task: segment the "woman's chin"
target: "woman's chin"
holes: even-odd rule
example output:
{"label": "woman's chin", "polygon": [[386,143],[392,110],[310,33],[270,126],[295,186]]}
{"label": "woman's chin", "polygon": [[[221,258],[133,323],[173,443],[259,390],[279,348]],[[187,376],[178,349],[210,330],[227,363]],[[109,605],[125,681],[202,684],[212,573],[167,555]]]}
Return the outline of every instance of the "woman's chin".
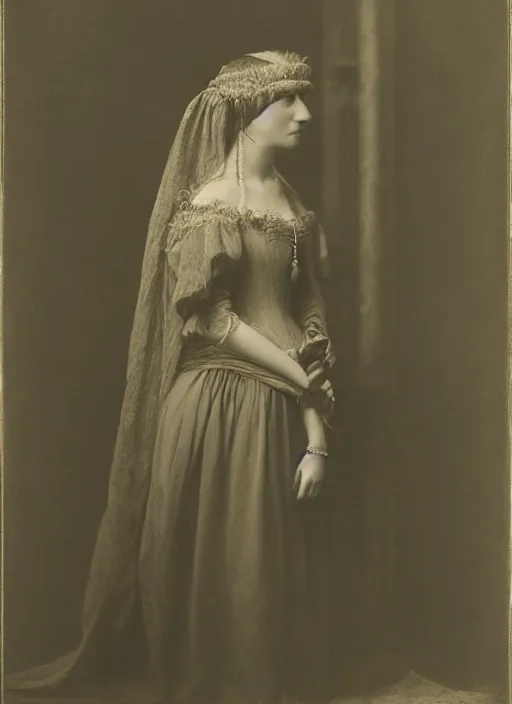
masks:
{"label": "woman's chin", "polygon": [[300,144],[301,142],[301,138],[300,134],[292,134],[288,136],[288,137],[282,145],[282,147],[289,150],[297,148]]}

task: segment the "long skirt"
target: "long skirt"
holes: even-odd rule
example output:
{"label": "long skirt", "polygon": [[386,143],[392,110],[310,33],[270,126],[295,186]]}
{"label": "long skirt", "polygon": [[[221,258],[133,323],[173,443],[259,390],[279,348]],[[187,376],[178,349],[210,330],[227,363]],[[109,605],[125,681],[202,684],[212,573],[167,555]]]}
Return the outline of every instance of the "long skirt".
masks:
{"label": "long skirt", "polygon": [[294,475],[307,441],[297,400],[251,377],[225,369],[187,370],[178,377],[163,408],[155,449],[153,470],[140,556],[140,588],[144,626],[154,675],[162,681],[168,704],[271,704],[297,698],[303,701],[320,696],[330,676],[328,558],[328,539],[322,498],[298,501],[293,491]]}

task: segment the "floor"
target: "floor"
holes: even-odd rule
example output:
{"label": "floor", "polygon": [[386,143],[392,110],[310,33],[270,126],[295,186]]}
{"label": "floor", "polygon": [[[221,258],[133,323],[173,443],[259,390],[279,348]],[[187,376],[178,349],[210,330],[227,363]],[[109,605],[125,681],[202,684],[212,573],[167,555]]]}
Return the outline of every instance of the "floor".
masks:
{"label": "floor", "polygon": [[[328,704],[508,704],[505,697],[487,693],[461,692],[452,691],[443,686],[424,679],[414,673],[410,674],[395,685],[377,695],[362,697],[345,698],[333,700]],[[70,699],[61,697],[57,698],[46,696],[39,698],[21,697],[9,695],[5,695],[3,701],[7,704],[128,704],[126,700],[121,700],[117,698],[95,698],[83,697]],[[294,702],[290,702],[287,704],[300,704]]]}
{"label": "floor", "polygon": [[487,693],[459,692],[451,690],[439,684],[424,679],[414,673],[410,673],[407,677],[386,691],[374,696],[335,700],[329,704],[508,704],[506,697]]}

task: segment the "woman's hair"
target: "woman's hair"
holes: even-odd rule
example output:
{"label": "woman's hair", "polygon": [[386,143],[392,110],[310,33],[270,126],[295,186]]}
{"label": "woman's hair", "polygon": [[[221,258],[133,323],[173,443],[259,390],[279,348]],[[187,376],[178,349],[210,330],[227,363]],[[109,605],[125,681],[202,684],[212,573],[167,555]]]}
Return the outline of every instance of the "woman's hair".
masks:
{"label": "woman's hair", "polygon": [[[258,97],[251,101],[247,101],[237,106],[230,104],[226,136],[226,157],[234,145],[240,131],[242,131],[268,107],[269,103],[267,99],[263,97]],[[240,71],[257,66],[272,63],[268,60],[253,56],[244,56],[230,62],[222,67],[221,74]],[[276,57],[285,56],[285,53],[277,50],[272,52]]]}

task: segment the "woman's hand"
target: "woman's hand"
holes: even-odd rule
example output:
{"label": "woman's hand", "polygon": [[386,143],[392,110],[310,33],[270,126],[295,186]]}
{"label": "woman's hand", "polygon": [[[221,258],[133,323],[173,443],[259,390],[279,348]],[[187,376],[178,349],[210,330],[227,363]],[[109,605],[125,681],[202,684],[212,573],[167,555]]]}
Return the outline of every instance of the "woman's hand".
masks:
{"label": "woman's hand", "polygon": [[325,372],[323,364],[320,361],[316,360],[307,365],[306,370],[309,380],[310,388],[318,388],[319,385],[325,377]]}
{"label": "woman's hand", "polygon": [[323,456],[310,454],[307,453],[302,459],[297,468],[294,483],[294,492],[298,500],[309,499],[315,498],[320,492],[323,482],[325,474],[325,466],[326,460]]}
{"label": "woman's hand", "polygon": [[313,391],[322,391],[333,404],[335,400],[333,388],[331,382],[325,377],[325,369],[322,363],[318,361],[314,361],[306,368],[306,372],[309,382],[309,389]]}

